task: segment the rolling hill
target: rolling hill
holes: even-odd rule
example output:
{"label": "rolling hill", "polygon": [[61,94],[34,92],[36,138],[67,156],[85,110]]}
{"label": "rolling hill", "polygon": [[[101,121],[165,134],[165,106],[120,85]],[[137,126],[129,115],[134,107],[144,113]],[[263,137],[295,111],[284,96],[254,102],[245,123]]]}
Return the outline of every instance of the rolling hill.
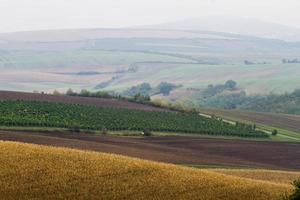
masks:
{"label": "rolling hill", "polygon": [[[13,127],[12,130],[0,131],[0,140],[18,142],[76,149],[82,150],[117,154],[127,156],[148,160],[202,168],[243,169],[241,175],[249,176],[251,171],[247,174],[247,170],[261,169],[295,171],[300,171],[300,162],[299,158],[300,145],[293,143],[275,142],[269,141],[245,140],[245,138],[230,138],[223,137],[207,138],[207,136],[200,136],[184,134],[180,135],[171,135],[155,134],[154,137],[144,137],[138,132],[134,135],[128,131],[109,132],[105,135],[98,132],[88,133],[83,131],[80,133],[72,133],[61,129],[53,128]],[[300,176],[296,174],[294,178],[290,179],[292,175],[288,173],[285,180],[292,180]],[[260,178],[267,178],[267,176]]]}
{"label": "rolling hill", "polygon": [[209,16],[205,16],[197,18],[186,19],[179,21],[172,22],[149,26],[144,26],[144,28],[157,29],[185,30],[201,30],[230,33],[233,33],[245,35],[249,35],[259,37],[277,39],[288,41],[300,41],[300,28],[293,27],[270,22],[263,21],[251,18],[232,16],[213,15]]}
{"label": "rolling hill", "polygon": [[0,155],[1,171],[0,187],[1,197],[7,199],[17,199],[22,198],[31,199],[35,198],[54,199],[146,199],[150,197],[157,199],[175,199],[232,200],[249,199],[264,200],[268,199],[279,200],[287,193],[292,191],[292,187],[285,183],[256,180],[224,175],[214,172],[187,168],[164,164],[107,154],[41,146],[18,143],[4,142],[0,142]]}
{"label": "rolling hill", "polygon": [[[123,90],[134,85],[147,81],[153,85],[164,80],[181,84],[185,87],[202,88],[210,84],[216,84],[231,79],[235,80],[250,93],[259,93],[291,91],[300,85],[298,77],[299,69],[296,64],[281,64],[283,58],[291,59],[298,58],[300,51],[299,43],[234,34],[209,31],[189,30],[170,30],[139,28],[127,28],[123,29],[85,29],[63,30],[35,31],[0,34],[0,68],[2,72],[0,76],[0,89],[24,91],[31,91],[36,90],[49,92],[55,89],[63,91],[72,88],[78,91],[84,88],[91,89],[104,82],[107,90]],[[244,60],[252,61],[254,65],[245,65]]]}
{"label": "rolling hill", "polygon": [[120,130],[155,131],[176,132],[200,134],[233,136],[246,137],[269,138],[268,134],[258,130],[253,129],[252,126],[236,126],[214,119],[203,117],[195,113],[171,112],[169,110],[152,106],[129,102],[124,100],[97,98],[73,97],[33,94],[20,93],[20,97],[17,93],[7,93],[13,95],[9,96],[3,95],[0,102],[0,124],[4,126],[15,127],[45,127],[68,128],[74,132],[80,132],[80,129],[89,130],[100,130],[107,129],[113,131]]}
{"label": "rolling hill", "polygon": [[246,121],[250,122],[269,126],[273,127],[282,128],[287,130],[294,131],[300,133],[300,116],[298,115],[278,114],[270,113],[254,112],[239,110],[235,110],[213,109],[208,109],[202,108],[200,112],[208,114],[215,115],[229,119],[236,120]]}
{"label": "rolling hill", "polygon": [[131,102],[124,100],[120,100],[112,98],[104,98],[82,97],[74,96],[58,95],[54,95],[34,93],[17,92],[7,91],[0,91],[0,101],[26,101],[43,102],[56,103],[71,104],[91,106],[100,107],[107,107],[119,109],[131,109],[145,111],[154,111],[169,112],[170,110],[165,108],[161,108],[139,103]]}

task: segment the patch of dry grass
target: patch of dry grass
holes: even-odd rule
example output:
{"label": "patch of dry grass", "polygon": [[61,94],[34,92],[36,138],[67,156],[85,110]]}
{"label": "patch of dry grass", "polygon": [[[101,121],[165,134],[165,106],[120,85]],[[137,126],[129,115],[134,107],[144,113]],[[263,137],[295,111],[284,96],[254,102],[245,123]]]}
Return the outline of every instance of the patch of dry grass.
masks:
{"label": "patch of dry grass", "polygon": [[9,142],[0,142],[0,199],[165,199],[188,199],[211,200],[280,200],[283,194],[292,190],[291,186],[284,184],[253,180],[225,175],[209,171],[158,163],[114,155],[91,152],[26,144]]}
{"label": "patch of dry grass", "polygon": [[256,180],[271,181],[269,182],[288,184],[292,184],[294,180],[300,179],[300,172],[284,171],[273,170],[269,170],[243,169],[212,169],[209,171],[217,172],[222,174],[235,176],[239,177],[252,179]]}

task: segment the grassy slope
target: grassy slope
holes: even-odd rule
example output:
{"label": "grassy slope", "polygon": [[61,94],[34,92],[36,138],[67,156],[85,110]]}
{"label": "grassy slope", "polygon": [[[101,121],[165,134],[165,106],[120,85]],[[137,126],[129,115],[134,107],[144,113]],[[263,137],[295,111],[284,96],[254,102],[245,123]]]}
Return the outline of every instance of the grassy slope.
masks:
{"label": "grassy slope", "polygon": [[69,87],[79,91],[84,88],[87,89],[92,89],[100,83],[110,80],[112,77],[120,75],[116,73],[88,76],[81,76],[62,74],[58,73],[67,72],[77,73],[81,71],[114,72],[121,70],[127,70],[128,66],[137,62],[194,62],[190,60],[178,57],[158,54],[153,53],[137,52],[107,51],[99,50],[72,50],[70,51],[44,51],[40,52],[30,51],[0,52],[0,68],[3,72],[0,76],[0,89],[4,90],[31,91],[35,90],[52,92],[55,88],[65,92]]}
{"label": "grassy slope", "polygon": [[[75,66],[98,66],[105,65],[103,66],[112,65],[126,65],[131,64],[137,62],[180,62],[192,62],[191,60],[178,57],[151,53],[140,52],[120,51],[91,50],[71,50],[69,51],[46,51],[42,52],[30,51],[24,51],[0,52],[0,69],[2,68],[7,69],[7,67],[11,67],[18,69],[29,69],[36,68],[42,71],[41,65],[45,68],[55,68],[59,69],[66,68],[71,68]],[[82,71],[84,71],[84,67],[82,67]]]}
{"label": "grassy slope", "polygon": [[267,93],[271,92],[280,93],[295,90],[300,83],[299,74],[300,76],[300,68],[295,64],[284,65],[279,63],[263,65],[246,65],[242,64],[203,65],[195,64],[190,65],[182,64],[169,65],[161,64],[156,64],[141,66],[139,71],[136,73],[128,74],[108,87],[108,89],[115,89],[129,87],[140,82],[148,82],[155,85],[162,80],[178,84],[182,84],[184,87],[203,88],[210,84],[224,84],[226,81],[231,79],[237,81],[240,87],[244,88],[249,93]]}
{"label": "grassy slope", "polygon": [[[108,67],[124,69],[130,64],[138,62],[168,62],[172,63],[181,62],[194,62],[191,60],[174,56],[162,55],[153,53],[137,52],[115,51],[91,50],[72,50],[60,52],[51,51],[39,52],[30,51],[6,52],[0,52],[0,69],[4,69],[6,73],[10,69],[43,71],[45,76],[50,76],[53,80],[49,82],[49,78],[45,79],[36,78],[36,75],[24,74],[25,71],[13,72],[30,79],[25,82],[13,76],[8,80],[1,82],[1,88],[5,89],[31,91],[35,89],[43,89],[52,90],[58,88],[68,89],[68,87],[79,88],[92,88],[101,82],[103,78],[98,78],[99,82],[93,81],[87,81],[84,76],[80,77],[71,75],[61,78],[61,75],[49,73],[58,70],[66,70],[75,72],[84,71],[87,67],[93,71],[99,71],[103,66]],[[166,81],[181,84],[185,87],[203,88],[210,84],[214,84],[223,83],[230,79],[237,81],[241,87],[246,89],[247,92],[251,93],[280,92],[293,91],[300,83],[299,79],[300,71],[297,64],[282,65],[277,59],[273,64],[261,65],[244,65],[242,61],[238,61],[238,65],[235,61],[229,62],[234,64],[211,65],[183,64],[167,64],[163,63],[159,64],[149,63],[145,65],[140,64],[140,70],[136,73],[129,73],[111,84],[107,89],[122,90],[142,82],[148,82],[155,85],[162,81]],[[7,80],[7,73],[2,78]]]}
{"label": "grassy slope", "polygon": [[280,199],[284,193],[291,191],[291,186],[286,184],[265,182],[223,175],[205,170],[193,169],[123,157],[114,155],[105,154],[41,146],[18,143],[4,142],[0,142],[0,160],[1,168],[0,189],[1,197],[7,199],[27,199],[31,198],[46,199],[151,199],[173,199],[234,200],[247,199],[263,200],[270,199],[275,200]]}
{"label": "grassy slope", "polygon": [[[34,69],[39,71],[51,68],[62,70],[66,68],[71,70],[76,67],[83,71],[88,67],[110,66],[119,65],[123,67],[136,62],[154,61],[171,62],[191,62],[191,60],[180,58],[182,56],[171,56],[141,52],[127,52],[132,50],[139,51],[165,52],[189,55],[206,62],[219,63],[225,63],[220,65],[193,65],[177,64],[170,67],[166,63],[158,70],[154,65],[149,68],[154,68],[153,73],[140,73],[128,75],[129,81],[124,78],[121,82],[117,82],[109,87],[118,89],[133,85],[145,80],[155,83],[159,81],[177,81],[188,87],[204,87],[210,84],[222,83],[229,79],[235,79],[250,92],[262,92],[269,91],[280,92],[294,89],[299,83],[299,78],[300,73],[298,64],[284,65],[280,63],[282,58],[296,58],[299,53],[299,47],[295,44],[285,43],[281,41],[261,39],[232,34],[166,30],[147,30],[143,29],[133,30],[118,30],[95,29],[91,30],[59,30],[35,32],[1,34],[1,40],[15,42],[14,44],[1,44],[4,51],[0,51],[0,69]],[[66,83],[64,78],[56,78],[58,84],[46,82],[50,79],[36,80],[34,75],[31,80],[18,84],[13,82],[21,82],[20,78],[1,82],[2,88],[19,89],[30,91],[34,89],[48,89],[73,87],[77,82],[78,86],[93,88],[96,84],[92,83],[87,85],[85,80],[76,80],[70,83]],[[263,65],[259,64],[247,66],[243,64],[245,59],[256,62],[267,62],[272,64]],[[112,48],[117,51],[104,51]],[[36,49],[36,51],[30,51],[25,49]],[[20,49],[15,51],[8,49]],[[43,87],[38,87],[41,83]],[[91,48],[96,50],[87,50]],[[24,76],[20,75],[22,80]]]}
{"label": "grassy slope", "polygon": [[[99,77],[99,82],[91,81],[86,81],[85,77],[71,76],[66,76],[62,78],[57,74],[49,73],[58,70],[66,70],[75,72],[84,71],[87,67],[93,71],[97,71],[103,67],[110,67],[114,68],[118,65],[120,69],[125,69],[128,65],[138,62],[194,62],[191,60],[174,56],[170,56],[151,53],[135,52],[92,50],[74,50],[70,51],[58,52],[53,51],[37,52],[32,51],[4,52],[0,52],[0,69],[4,69],[6,73],[10,69],[16,69],[42,71],[53,79],[53,81],[38,78],[29,74],[22,75],[30,78],[25,83],[13,76],[8,80],[1,82],[2,88],[18,89],[30,91],[37,89],[47,89],[52,90],[58,88],[66,88],[70,87],[81,88],[87,87],[92,88],[102,81]],[[294,64],[283,65],[276,60],[274,64],[260,65],[245,65],[240,61],[234,64],[211,65],[183,64],[150,64],[144,65],[140,64],[140,70],[136,73],[130,73],[112,83],[107,89],[122,90],[142,82],[148,82],[155,85],[162,81],[166,81],[181,84],[186,87],[203,88],[210,84],[214,84],[223,83],[230,79],[237,81],[241,87],[245,88],[248,93],[280,92],[293,91],[300,83],[299,79],[300,71],[298,65]],[[24,71],[15,72],[21,76]],[[7,73],[2,77],[7,79]],[[61,79],[71,79],[67,82]]]}

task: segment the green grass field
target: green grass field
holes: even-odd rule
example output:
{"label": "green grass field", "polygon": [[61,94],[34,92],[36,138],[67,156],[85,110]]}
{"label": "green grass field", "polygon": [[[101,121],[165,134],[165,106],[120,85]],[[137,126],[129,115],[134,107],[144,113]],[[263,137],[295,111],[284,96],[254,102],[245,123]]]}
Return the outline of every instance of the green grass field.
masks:
{"label": "green grass field", "polygon": [[[131,64],[138,63],[139,69],[136,73],[128,73],[112,82],[106,89],[120,91],[143,82],[148,82],[154,85],[158,84],[162,81],[165,81],[177,84],[181,84],[186,88],[204,88],[210,84],[221,84],[231,79],[236,81],[240,87],[246,90],[249,94],[260,93],[270,93],[268,92],[280,93],[292,91],[298,87],[300,83],[300,69],[298,64],[281,64],[279,58],[271,60],[272,64],[266,64],[244,65],[241,58],[232,57],[232,61],[226,61],[227,64],[212,65],[202,64],[191,64],[196,61],[179,56],[162,54],[158,53],[126,51],[84,50],[56,51],[27,51],[18,51],[0,52],[0,69],[7,71],[12,69],[25,70],[33,70],[41,72],[53,72],[67,70],[71,72],[85,71],[86,68],[96,71],[100,71],[103,67],[124,70]],[[1,88],[8,88],[12,90],[22,90],[31,91],[44,88],[51,89],[74,87],[91,89],[104,80],[99,79],[98,82],[95,80],[89,84],[81,77],[64,77],[71,80],[67,82],[63,82],[61,77],[55,78],[53,74],[42,74],[45,76],[49,76],[56,81],[56,83],[46,80],[37,80],[29,74],[23,74],[28,80],[21,82],[20,78],[1,82]],[[260,57],[258,61],[264,59],[264,57]],[[5,74],[6,77],[2,77],[4,81],[8,75]],[[190,64],[179,64],[181,63],[192,63]],[[154,62],[164,62],[162,63],[152,63]],[[200,59],[204,57],[199,56]]]}
{"label": "green grass field", "polygon": [[[154,85],[158,84],[162,81],[166,81],[182,85],[187,88],[204,88],[210,84],[221,84],[231,79],[236,81],[240,87],[246,90],[249,94],[258,93],[270,93],[268,92],[280,93],[292,91],[298,87],[300,83],[300,69],[298,64],[281,64],[279,58],[268,60],[273,64],[266,64],[244,65],[242,59],[233,57],[222,64],[217,65],[197,64],[179,64],[182,63],[192,63],[196,61],[179,56],[150,52],[118,51],[92,50],[47,51],[46,51],[0,51],[0,69],[7,71],[12,69],[23,70],[33,70],[41,72],[53,72],[67,70],[72,72],[85,71],[86,68],[96,71],[100,71],[103,67],[117,69],[125,69],[130,65],[134,63],[140,63],[138,72],[126,74],[110,84],[106,89],[121,90],[125,89],[143,82],[148,82]],[[82,77],[73,77],[72,81],[64,82],[58,77],[55,84],[48,80],[36,80],[28,74],[23,74],[28,80],[19,84],[20,79],[8,80],[1,82],[2,88],[32,91],[36,89],[42,89],[41,85],[47,89],[66,88],[73,86],[77,88],[87,88],[91,89],[101,82],[101,79],[90,84],[86,84],[87,80],[81,80]],[[53,79],[55,78],[53,74],[44,74],[44,76],[49,76]],[[264,57],[254,58],[261,61]],[[5,74],[6,77],[2,77],[4,81],[8,74]],[[199,59],[203,58],[205,56],[199,56]],[[69,80],[72,77],[64,77]],[[154,62],[164,62],[162,63],[152,63]],[[139,62],[147,62],[143,64]],[[213,59],[213,55],[210,55]]]}
{"label": "green grass field", "polygon": [[[156,53],[152,53],[128,51],[115,51],[93,50],[81,50],[59,51],[33,51],[0,51],[0,69],[4,72],[0,74],[0,90],[25,91],[31,92],[35,90],[42,91],[51,92],[55,89],[62,91],[66,91],[69,87],[79,91],[82,89],[94,89],[99,83],[107,81],[121,74],[117,72],[126,72],[131,65],[135,63],[144,62],[194,62],[193,60],[187,59],[181,57]],[[90,75],[75,75],[79,72],[87,72],[86,71],[98,72],[101,74]],[[110,72],[110,74],[102,74],[104,72]]]}
{"label": "green grass field", "polygon": [[284,93],[298,88],[300,84],[300,69],[298,64],[285,64],[287,65],[279,64],[253,65],[246,65],[242,64],[223,65],[223,64],[218,65],[182,64],[167,65],[161,64],[154,64],[140,65],[139,71],[136,73],[129,74],[112,84],[106,89],[111,89],[126,88],[141,82],[148,82],[153,84],[157,84],[162,80],[173,83],[180,84],[187,88],[204,88],[211,84],[223,84],[228,80],[235,80],[241,88],[245,89],[247,93],[251,94],[262,93],[267,93],[271,92],[276,93]]}
{"label": "green grass field", "polygon": [[127,65],[138,62],[191,62],[191,60],[178,57],[174,56],[164,55],[152,53],[136,52],[124,51],[115,51],[93,50],[74,50],[70,51],[46,51],[42,52],[30,51],[20,51],[4,52],[0,52],[0,68],[4,68],[11,67],[21,69],[30,69],[34,68],[42,70],[47,67],[50,68],[68,68],[76,66],[83,66],[120,65]]}

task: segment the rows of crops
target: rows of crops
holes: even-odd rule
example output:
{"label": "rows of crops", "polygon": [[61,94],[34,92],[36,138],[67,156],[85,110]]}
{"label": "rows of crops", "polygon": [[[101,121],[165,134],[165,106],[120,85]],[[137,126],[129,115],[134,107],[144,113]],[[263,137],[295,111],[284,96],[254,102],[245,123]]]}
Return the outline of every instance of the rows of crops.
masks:
{"label": "rows of crops", "polygon": [[149,112],[125,109],[103,108],[91,106],[75,105],[70,105],[57,103],[39,102],[15,101],[0,101],[0,125],[9,126],[28,126],[51,127],[61,127],[65,128],[73,126],[78,126],[82,129],[100,130],[104,128],[110,130],[139,130],[148,129],[152,131],[178,132],[187,133],[194,133],[214,135],[241,136],[242,137],[269,137],[266,133],[254,130],[248,127],[231,125],[215,119],[209,119],[196,114],[163,112]]}

